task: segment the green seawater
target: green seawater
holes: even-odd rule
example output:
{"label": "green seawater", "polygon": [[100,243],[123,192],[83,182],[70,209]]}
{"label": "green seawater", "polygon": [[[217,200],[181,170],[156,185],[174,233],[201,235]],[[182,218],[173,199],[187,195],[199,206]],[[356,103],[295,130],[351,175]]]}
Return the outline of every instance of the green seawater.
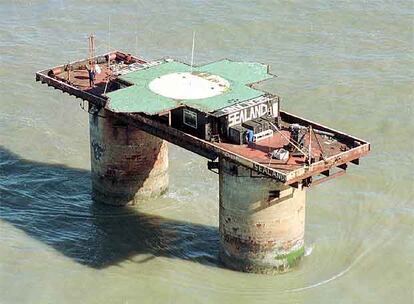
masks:
{"label": "green seawater", "polygon": [[[413,303],[414,269],[414,156],[413,93],[414,1],[328,1],[110,1],[16,0],[0,2],[0,303],[324,303]],[[221,268],[218,259],[218,177],[208,170],[204,159],[177,147],[170,145],[170,189],[163,197],[134,209],[95,206],[91,200],[88,116],[79,106],[79,100],[35,82],[34,73],[39,70],[87,56],[87,35],[96,33],[97,53],[119,48],[152,60],[166,56],[190,63],[193,31],[196,32],[195,63],[200,65],[224,58],[269,63],[271,72],[279,77],[260,84],[259,88],[281,95],[283,99],[282,109],[372,142],[372,153],[361,161],[361,166],[350,166],[346,175],[311,189],[308,193],[307,204],[305,257],[294,271],[276,276],[241,273]]]}

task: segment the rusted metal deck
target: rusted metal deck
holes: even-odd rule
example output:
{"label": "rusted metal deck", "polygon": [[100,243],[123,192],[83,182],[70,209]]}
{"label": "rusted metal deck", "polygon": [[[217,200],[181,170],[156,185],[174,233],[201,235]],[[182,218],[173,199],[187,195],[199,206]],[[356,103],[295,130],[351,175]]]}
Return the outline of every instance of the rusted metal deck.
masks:
{"label": "rusted metal deck", "polygon": [[[118,119],[128,124],[209,159],[209,167],[215,168],[215,160],[219,157],[223,157],[250,169],[253,177],[258,176],[269,176],[287,185],[296,186],[300,184],[308,187],[345,173],[348,163],[359,164],[359,158],[370,152],[370,144],[363,140],[286,112],[280,111],[281,128],[280,133],[276,132],[271,137],[249,145],[239,145],[223,142],[211,142],[197,137],[170,126],[168,122],[159,115],[147,115],[143,113],[114,113]],[[117,76],[127,73],[131,69],[144,68],[153,64],[142,59],[118,51],[95,57],[94,60],[103,71],[96,77],[94,86],[89,85],[88,73],[85,67],[89,60],[82,60],[40,71],[36,73],[36,80],[88,102],[90,111],[103,108],[107,109],[108,97],[106,93],[111,92],[120,81]],[[306,135],[304,139],[305,146],[309,144],[310,137],[313,143],[311,153],[313,159],[311,163],[302,155],[291,155],[288,161],[281,161],[270,158],[268,153],[287,144],[291,135],[288,125],[297,123],[304,127],[311,127],[316,130],[332,134],[329,139],[320,134]],[[116,71],[109,68],[107,62],[108,56],[115,59],[119,63]]]}

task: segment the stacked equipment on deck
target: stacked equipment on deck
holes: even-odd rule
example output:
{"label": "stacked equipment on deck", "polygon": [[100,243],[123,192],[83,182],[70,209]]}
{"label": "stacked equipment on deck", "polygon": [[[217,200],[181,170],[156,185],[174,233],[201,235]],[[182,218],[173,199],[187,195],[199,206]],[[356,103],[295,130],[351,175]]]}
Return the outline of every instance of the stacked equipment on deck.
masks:
{"label": "stacked equipment on deck", "polygon": [[247,130],[252,130],[254,134],[258,134],[266,131],[271,129],[271,124],[268,122],[273,118],[264,116],[265,117],[260,117],[255,119],[244,122],[240,125],[236,125],[229,128],[229,139],[231,143],[240,145],[246,143],[246,134]]}

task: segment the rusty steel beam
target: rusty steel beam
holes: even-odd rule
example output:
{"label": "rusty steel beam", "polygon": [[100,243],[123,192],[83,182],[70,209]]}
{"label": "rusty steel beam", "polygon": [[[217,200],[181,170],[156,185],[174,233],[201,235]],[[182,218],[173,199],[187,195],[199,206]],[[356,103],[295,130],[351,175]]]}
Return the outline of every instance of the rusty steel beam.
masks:
{"label": "rusty steel beam", "polygon": [[371,144],[367,143],[352,149],[326,159],[326,161],[320,161],[312,164],[308,167],[298,169],[292,172],[288,173],[287,180],[285,183],[286,185],[290,185],[294,183],[299,182],[304,179],[311,176],[319,174],[333,167],[337,167],[368,154],[370,150],[370,145]]}
{"label": "rusty steel beam", "polygon": [[46,74],[43,74],[47,71],[36,72],[36,81],[40,81],[41,83],[46,84],[69,94],[86,101],[90,102],[95,105],[99,107],[105,107],[107,100],[107,98],[101,97],[79,89],[69,84],[51,77]]}
{"label": "rusty steel beam", "polygon": [[325,176],[325,177],[314,180],[313,179],[309,186],[310,187],[312,187],[324,182],[325,182],[331,179],[344,175],[346,172],[346,170],[341,170],[339,171],[332,174],[333,175]]}

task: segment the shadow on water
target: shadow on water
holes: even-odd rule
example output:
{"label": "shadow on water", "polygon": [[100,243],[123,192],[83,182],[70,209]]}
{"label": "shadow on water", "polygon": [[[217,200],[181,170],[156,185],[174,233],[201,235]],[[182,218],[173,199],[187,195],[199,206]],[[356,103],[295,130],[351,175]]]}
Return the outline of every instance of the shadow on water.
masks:
{"label": "shadow on water", "polygon": [[121,208],[94,204],[91,199],[90,172],[86,170],[75,169],[63,166],[25,160],[4,148],[0,148],[0,219],[22,230],[28,235],[54,248],[63,254],[82,264],[96,268],[102,268],[116,264],[140,254],[148,255],[133,260],[144,262],[158,256],[183,259],[211,266],[218,267],[218,248],[219,238],[217,228],[183,221],[173,220],[159,216],[146,214],[130,207]]}

